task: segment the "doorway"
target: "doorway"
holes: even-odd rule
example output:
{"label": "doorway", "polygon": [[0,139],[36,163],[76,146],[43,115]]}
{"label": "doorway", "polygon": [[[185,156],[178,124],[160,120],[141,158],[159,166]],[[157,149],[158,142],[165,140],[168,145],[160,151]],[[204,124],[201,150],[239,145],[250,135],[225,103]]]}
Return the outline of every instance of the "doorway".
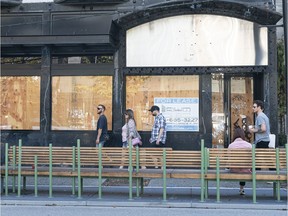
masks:
{"label": "doorway", "polygon": [[219,74],[212,74],[212,142],[212,147],[217,148],[223,148],[228,146],[233,140],[233,131],[234,127],[240,127],[244,129],[246,141],[253,143],[253,138],[252,134],[248,130],[248,126],[253,124],[254,121],[252,108],[254,95],[253,89],[254,85],[253,78],[252,76],[239,76]]}

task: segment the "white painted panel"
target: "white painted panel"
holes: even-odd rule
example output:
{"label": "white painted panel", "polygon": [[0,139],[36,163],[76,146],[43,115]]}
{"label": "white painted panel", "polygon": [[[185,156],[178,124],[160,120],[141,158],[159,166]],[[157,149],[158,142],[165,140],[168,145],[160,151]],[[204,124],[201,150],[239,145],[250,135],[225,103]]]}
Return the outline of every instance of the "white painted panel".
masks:
{"label": "white painted panel", "polygon": [[127,30],[126,40],[127,50],[127,67],[158,67],[181,66],[229,66],[268,65],[268,47],[267,28],[259,28],[257,24],[243,20],[229,17],[214,15],[183,15],[160,19],[140,25],[131,29]]}

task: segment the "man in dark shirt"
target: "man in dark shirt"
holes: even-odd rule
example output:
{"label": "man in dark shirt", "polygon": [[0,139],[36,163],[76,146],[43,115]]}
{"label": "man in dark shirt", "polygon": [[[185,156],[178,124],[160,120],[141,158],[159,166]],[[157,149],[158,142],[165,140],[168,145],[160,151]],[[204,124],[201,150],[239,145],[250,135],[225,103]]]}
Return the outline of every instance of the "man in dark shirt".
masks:
{"label": "man in dark shirt", "polygon": [[100,104],[97,107],[97,113],[99,116],[99,118],[97,122],[97,127],[96,131],[97,131],[96,143],[96,147],[99,147],[99,144],[103,145],[101,146],[103,147],[105,143],[106,139],[107,135],[108,137],[107,130],[107,119],[105,115],[104,116],[105,109],[106,109],[104,105]]}

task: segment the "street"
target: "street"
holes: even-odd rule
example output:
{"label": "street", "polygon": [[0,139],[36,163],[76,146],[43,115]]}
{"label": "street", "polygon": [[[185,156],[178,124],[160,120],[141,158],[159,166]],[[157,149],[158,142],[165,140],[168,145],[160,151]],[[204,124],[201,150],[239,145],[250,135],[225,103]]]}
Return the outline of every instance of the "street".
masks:
{"label": "street", "polygon": [[275,216],[273,215],[282,216],[287,216],[287,211],[283,210],[277,210],[245,209],[211,209],[189,208],[175,208],[135,207],[104,207],[82,206],[5,206],[1,205],[1,215],[4,216],[55,216],[70,216],[81,215],[90,216],[94,215],[113,216],[126,216],[130,215],[145,216],[147,215],[152,216],[190,216],[193,214],[199,216],[205,215],[214,216],[232,216],[251,216],[249,215],[258,216]]}

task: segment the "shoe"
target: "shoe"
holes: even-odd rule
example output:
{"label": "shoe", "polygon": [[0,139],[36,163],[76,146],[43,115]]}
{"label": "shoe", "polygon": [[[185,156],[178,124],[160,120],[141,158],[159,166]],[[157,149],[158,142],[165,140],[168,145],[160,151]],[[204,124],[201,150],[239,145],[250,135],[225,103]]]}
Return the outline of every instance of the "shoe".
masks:
{"label": "shoe", "polygon": [[123,166],[120,166],[119,169],[123,169]]}
{"label": "shoe", "polygon": [[241,195],[245,195],[245,193],[243,189],[241,190],[239,190],[239,194]]}
{"label": "shoe", "polygon": [[141,166],[141,169],[146,169],[146,166]]}

